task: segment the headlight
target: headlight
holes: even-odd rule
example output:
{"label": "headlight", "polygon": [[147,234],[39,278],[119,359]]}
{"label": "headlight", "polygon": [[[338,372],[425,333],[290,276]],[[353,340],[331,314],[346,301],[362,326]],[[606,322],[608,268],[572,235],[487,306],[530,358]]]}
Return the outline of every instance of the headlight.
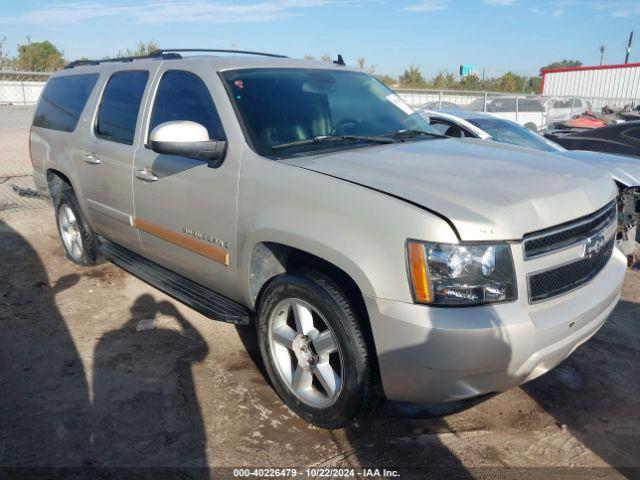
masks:
{"label": "headlight", "polygon": [[407,245],[408,268],[415,302],[430,304],[462,306],[511,301],[517,298],[516,280],[510,248],[506,243],[465,245],[461,244],[446,244],[408,240]]}

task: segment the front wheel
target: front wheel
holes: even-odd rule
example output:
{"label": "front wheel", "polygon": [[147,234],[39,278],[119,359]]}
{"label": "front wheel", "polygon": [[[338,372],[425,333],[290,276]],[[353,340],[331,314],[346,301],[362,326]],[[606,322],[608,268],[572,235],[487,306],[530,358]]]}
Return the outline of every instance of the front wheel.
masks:
{"label": "front wheel", "polygon": [[284,274],[270,283],[263,294],[258,313],[258,336],[261,353],[267,371],[275,390],[288,407],[305,420],[322,428],[339,428],[348,424],[368,406],[372,392],[370,367],[363,332],[350,304],[340,289],[330,279],[318,274]]}

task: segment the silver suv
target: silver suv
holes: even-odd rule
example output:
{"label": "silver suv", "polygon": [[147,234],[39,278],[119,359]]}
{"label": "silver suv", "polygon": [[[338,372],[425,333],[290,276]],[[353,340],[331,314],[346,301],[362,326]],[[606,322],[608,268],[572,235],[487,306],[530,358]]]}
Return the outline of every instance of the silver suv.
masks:
{"label": "silver suv", "polygon": [[507,389],[542,375],[562,361],[600,328],[618,301],[626,266],[625,257],[614,246],[616,226],[616,188],[608,173],[539,152],[473,140],[443,138],[395,94],[372,77],[339,61],[329,64],[294,60],[272,55],[185,55],[164,49],[144,58],[75,62],[50,78],[39,102],[30,135],[35,182],[42,193],[51,195],[62,242],[70,260],[86,266],[105,258],[213,319],[240,324],[255,324],[262,357],[271,382],[282,400],[302,418],[321,427],[339,428],[367,410],[379,391],[389,399],[411,402],[444,402]]}

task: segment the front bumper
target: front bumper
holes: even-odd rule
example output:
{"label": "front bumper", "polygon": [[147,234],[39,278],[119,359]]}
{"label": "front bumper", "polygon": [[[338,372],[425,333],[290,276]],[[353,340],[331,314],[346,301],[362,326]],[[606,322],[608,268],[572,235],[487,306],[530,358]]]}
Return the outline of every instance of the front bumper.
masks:
{"label": "front bumper", "polygon": [[537,305],[529,305],[526,296],[520,295],[518,301],[487,306],[460,308],[437,308],[365,296],[377,352],[383,388],[388,399],[409,402],[441,402],[464,399],[491,392],[503,391],[538,377],[558,365],[600,328],[617,303],[626,270],[626,258],[617,248],[603,270],[589,283],[574,291]]}

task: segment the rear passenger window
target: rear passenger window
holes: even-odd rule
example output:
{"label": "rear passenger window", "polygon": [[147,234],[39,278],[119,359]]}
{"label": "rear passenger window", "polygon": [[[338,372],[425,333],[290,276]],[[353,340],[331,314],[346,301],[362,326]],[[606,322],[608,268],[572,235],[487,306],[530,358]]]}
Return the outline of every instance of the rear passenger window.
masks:
{"label": "rear passenger window", "polygon": [[142,98],[149,75],[147,71],[123,71],[112,74],[105,88],[99,110],[96,128],[96,135],[111,141],[127,144],[133,144],[136,124]]}
{"label": "rear passenger window", "polygon": [[38,105],[34,118],[33,126],[66,132],[74,131],[84,107],[97,81],[99,74],[86,74],[55,77],[49,80]]}
{"label": "rear passenger window", "polygon": [[196,122],[206,127],[210,139],[223,140],[225,137],[219,117],[208,89],[200,77],[190,72],[182,71],[167,71],[163,76],[158,87],[150,125],[150,132],[159,124],[170,121],[185,120]]}

